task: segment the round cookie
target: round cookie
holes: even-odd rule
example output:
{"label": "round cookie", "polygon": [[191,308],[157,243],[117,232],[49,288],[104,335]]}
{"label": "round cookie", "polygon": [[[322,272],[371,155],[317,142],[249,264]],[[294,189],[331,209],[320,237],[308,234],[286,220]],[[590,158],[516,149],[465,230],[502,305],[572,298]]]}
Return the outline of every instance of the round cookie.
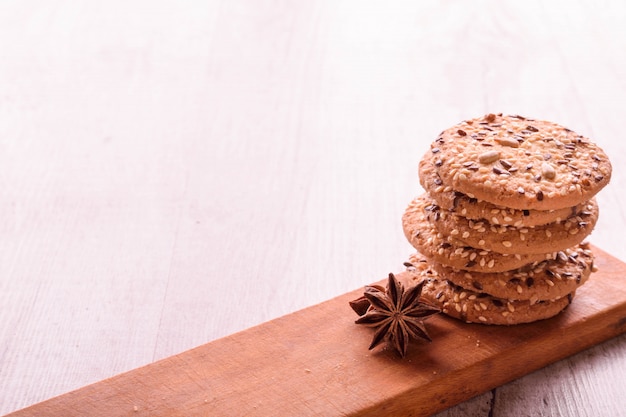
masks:
{"label": "round cookie", "polygon": [[[471,220],[440,209],[440,215],[434,217],[434,224],[438,231],[445,235],[449,235],[470,246],[508,254],[523,254],[552,252],[565,249],[576,245],[583,241],[591,232],[595,226],[599,215],[597,202],[593,198],[587,204],[583,211],[560,222],[527,228],[510,226],[495,225],[483,220]],[[428,204],[438,207],[426,193],[417,198]]]}
{"label": "round cookie", "polygon": [[478,293],[464,289],[444,280],[431,279],[424,285],[422,295],[433,305],[440,308],[444,314],[469,323],[475,323],[501,325],[509,325],[529,323],[550,318],[560,313],[572,302],[574,295],[573,293],[561,298],[549,301],[539,301],[534,304],[527,300],[519,300],[515,301],[496,298],[483,293]]}
{"label": "round cookie", "polygon": [[471,198],[464,194],[453,190],[449,186],[445,187],[433,168],[425,167],[420,178],[420,183],[440,207],[463,217],[474,220],[487,219],[493,224],[520,227],[532,227],[560,221],[578,213],[584,209],[586,202],[570,207],[552,210],[539,210],[527,209],[521,210],[499,206],[475,198]]}
{"label": "round cookie", "polygon": [[[573,292],[587,281],[593,268],[593,254],[585,243],[576,247],[560,252],[556,260],[536,262],[515,270],[498,273],[490,273],[470,272],[449,267],[436,263],[431,264],[433,270],[437,273],[439,278],[450,281],[456,285],[466,289],[485,293],[498,298],[513,300],[529,300],[533,304],[539,300],[550,300],[563,297]],[[408,259],[411,264],[420,262],[423,257],[418,254],[414,254]]]}
{"label": "round cookie", "polygon": [[425,281],[422,291],[422,297],[432,305],[441,309],[444,314],[469,323],[474,323],[500,325],[510,325],[528,323],[553,317],[563,311],[573,300],[574,292],[563,297],[548,301],[539,301],[532,303],[527,300],[509,300],[498,298],[482,293],[467,290],[437,276],[437,272],[430,267],[424,258],[422,262],[415,262],[410,270],[410,278],[415,282]]}
{"label": "round cookie", "polygon": [[431,206],[423,200],[415,199],[409,205],[403,215],[402,223],[405,236],[414,248],[431,260],[459,269],[482,272],[501,272],[518,268],[530,263],[543,260],[556,259],[557,252],[552,252],[543,254],[509,255],[468,246],[449,236],[445,236],[437,231],[431,219],[436,219],[440,211],[433,211]]}
{"label": "round cookie", "polygon": [[435,170],[443,184],[470,197],[489,202],[496,205],[518,209],[550,210],[571,207],[590,199],[609,182],[612,170],[610,162],[603,150],[588,139],[564,127],[552,122],[529,119],[519,116],[506,116],[489,114],[483,117],[464,121],[442,132],[433,143],[420,162],[420,176],[425,175],[427,170]]}

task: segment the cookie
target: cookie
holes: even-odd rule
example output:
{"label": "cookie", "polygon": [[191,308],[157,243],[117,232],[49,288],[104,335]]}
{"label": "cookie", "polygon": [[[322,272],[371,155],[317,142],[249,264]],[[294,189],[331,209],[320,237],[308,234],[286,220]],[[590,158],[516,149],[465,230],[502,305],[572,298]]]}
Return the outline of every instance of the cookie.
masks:
{"label": "cookie", "polygon": [[508,254],[523,254],[551,252],[565,249],[576,245],[583,241],[592,231],[598,219],[598,207],[594,199],[588,202],[583,211],[560,222],[532,227],[521,227],[496,225],[484,220],[471,220],[440,209],[427,194],[423,194],[419,199],[430,205],[432,211],[438,210],[438,215],[432,216],[433,222],[438,231],[445,235],[449,235],[470,246]]}
{"label": "cookie", "polygon": [[441,180],[433,169],[426,167],[420,178],[420,183],[442,209],[473,220],[488,219],[491,224],[521,227],[532,227],[560,221],[578,213],[584,209],[586,202],[570,207],[552,210],[537,210],[527,209],[521,210],[495,205],[491,203],[473,198],[452,189],[448,186],[443,186]]}
{"label": "cookie", "polygon": [[[431,264],[432,269],[437,273],[439,279],[447,280],[456,285],[472,291],[485,293],[497,298],[513,300],[529,300],[533,304],[539,300],[550,300],[563,297],[573,292],[587,281],[593,269],[593,255],[586,243],[582,245],[560,252],[555,260],[536,262],[515,270],[498,273],[490,273],[470,272],[449,267],[436,263]],[[409,265],[421,263],[424,256],[414,253],[409,259]]]}
{"label": "cookie", "polygon": [[530,263],[545,260],[556,259],[556,252],[541,254],[502,254],[484,249],[480,249],[469,246],[450,236],[446,236],[438,231],[429,218],[435,220],[439,212],[433,211],[431,206],[423,200],[415,199],[409,205],[402,216],[402,223],[405,236],[414,248],[432,261],[441,263],[454,268],[482,272],[501,272],[518,268]]}
{"label": "cookie", "polygon": [[424,285],[422,294],[431,304],[441,309],[444,314],[469,323],[475,323],[501,325],[509,325],[529,323],[550,318],[558,314],[571,304],[574,297],[573,293],[559,299],[539,301],[533,304],[528,300],[507,300],[493,297],[486,294],[466,290],[453,284],[448,281],[436,279],[431,279]]}
{"label": "cookie", "polygon": [[474,323],[498,325],[511,325],[529,323],[554,317],[565,309],[573,301],[574,293],[570,293],[563,297],[552,300],[547,300],[532,302],[528,300],[510,300],[494,297],[484,293],[468,290],[439,277],[436,271],[431,268],[427,260],[423,258],[421,262],[415,262],[413,268],[409,271],[410,277],[415,283],[423,281],[422,297],[432,305],[440,308],[444,314],[468,323]]}
{"label": "cookie", "polygon": [[420,177],[433,169],[441,180],[443,186],[477,199],[486,201],[496,205],[522,210],[551,210],[572,207],[589,200],[609,182],[612,170],[610,162],[603,150],[588,139],[564,127],[552,122],[529,119],[519,116],[506,116],[490,114],[482,117],[464,121],[442,132],[433,143],[420,162]]}

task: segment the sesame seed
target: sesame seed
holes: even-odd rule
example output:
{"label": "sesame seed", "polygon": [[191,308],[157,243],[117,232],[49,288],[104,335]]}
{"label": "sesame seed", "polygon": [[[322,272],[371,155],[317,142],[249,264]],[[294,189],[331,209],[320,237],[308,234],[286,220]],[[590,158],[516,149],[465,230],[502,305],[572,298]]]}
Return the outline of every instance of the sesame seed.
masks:
{"label": "sesame seed", "polygon": [[495,264],[495,261],[496,260],[492,259],[488,262],[488,265],[487,263],[488,268],[493,268]]}
{"label": "sesame seed", "polygon": [[478,317],[480,321],[485,322],[488,320],[483,316],[480,316]]}
{"label": "sesame seed", "polygon": [[508,241],[502,241],[502,245],[508,248],[512,247],[512,242]]}

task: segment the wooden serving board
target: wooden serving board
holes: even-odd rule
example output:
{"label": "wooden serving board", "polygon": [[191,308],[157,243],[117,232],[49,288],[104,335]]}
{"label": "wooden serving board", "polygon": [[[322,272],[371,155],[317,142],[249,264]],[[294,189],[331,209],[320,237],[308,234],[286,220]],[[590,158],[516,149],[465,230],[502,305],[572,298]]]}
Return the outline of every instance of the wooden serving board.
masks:
{"label": "wooden serving board", "polygon": [[438,314],[427,322],[433,343],[412,343],[406,358],[402,359],[392,350],[382,348],[368,351],[373,329],[353,324],[356,317],[347,303],[362,294],[362,290],[352,292],[157,362],[99,382],[10,414],[14,417],[38,416],[204,416],[209,415],[232,416],[335,416],[428,415],[449,407],[626,331],[626,264],[594,247],[599,270],[578,292],[573,304],[563,313],[555,318],[531,324],[506,327],[466,324]]}

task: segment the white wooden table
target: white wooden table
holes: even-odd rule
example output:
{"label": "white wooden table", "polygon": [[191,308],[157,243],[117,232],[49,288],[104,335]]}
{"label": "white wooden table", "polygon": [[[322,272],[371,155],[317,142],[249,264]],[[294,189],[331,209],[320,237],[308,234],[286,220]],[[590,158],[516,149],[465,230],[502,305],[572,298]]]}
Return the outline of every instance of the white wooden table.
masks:
{"label": "white wooden table", "polygon": [[[626,106],[626,7],[623,2],[385,1],[106,1],[0,1],[0,414],[4,414],[202,344],[384,278],[388,272],[398,270],[411,252],[400,227],[400,216],[411,198],[420,192],[416,162],[439,131],[463,119],[491,112],[514,113],[556,121],[596,140],[610,156],[615,169],[611,184],[598,196],[602,215],[590,241],[626,261],[625,130]],[[442,416],[626,415],[626,336],[621,336],[445,411]]]}

